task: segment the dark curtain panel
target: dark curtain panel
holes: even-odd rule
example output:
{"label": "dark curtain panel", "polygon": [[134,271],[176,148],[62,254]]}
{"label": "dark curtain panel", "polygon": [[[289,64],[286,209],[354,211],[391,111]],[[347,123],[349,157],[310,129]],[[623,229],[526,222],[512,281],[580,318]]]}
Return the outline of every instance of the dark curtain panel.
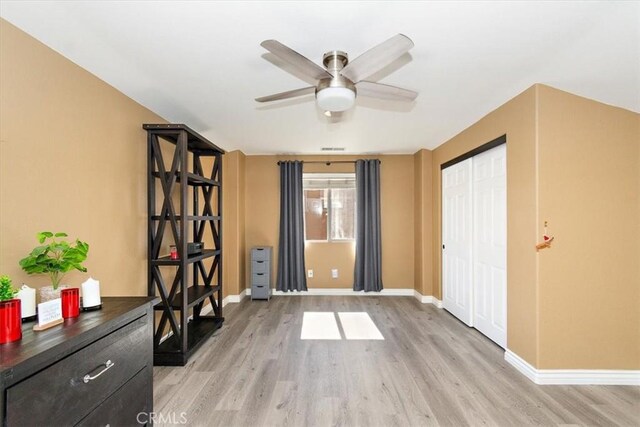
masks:
{"label": "dark curtain panel", "polygon": [[356,210],[356,251],[353,290],[358,291],[363,290],[367,292],[371,291],[380,292],[383,288],[381,266],[381,233],[380,210],[380,162],[376,160],[356,160],[356,193],[357,197]]}
{"label": "dark curtain panel", "polygon": [[280,163],[280,218],[278,267],[276,288],[280,291],[306,291],[307,287],[305,270],[303,206],[303,163],[299,161],[286,161]]}

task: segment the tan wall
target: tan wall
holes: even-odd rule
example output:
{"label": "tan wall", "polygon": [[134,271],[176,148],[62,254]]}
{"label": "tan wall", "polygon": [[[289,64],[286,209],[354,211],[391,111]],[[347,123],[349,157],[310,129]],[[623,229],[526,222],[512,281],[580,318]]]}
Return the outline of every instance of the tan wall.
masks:
{"label": "tan wall", "polygon": [[245,268],[244,251],[245,253],[244,236],[245,223],[244,200],[244,167],[245,155],[239,151],[227,152],[223,158],[223,261],[223,273],[224,295],[238,295],[244,288]]}
{"label": "tan wall", "polygon": [[[414,192],[413,157],[409,155],[391,155],[385,156],[365,157],[381,159],[381,203],[383,255],[382,266],[384,288],[414,288],[414,249],[413,196]],[[277,253],[279,220],[279,172],[276,162],[280,160],[355,160],[359,156],[247,156],[245,169],[246,225],[246,242],[245,259],[248,265],[249,251],[251,247],[260,245],[273,246]],[[308,279],[308,288],[351,288],[353,283],[353,270],[355,251],[353,243],[308,243],[306,247],[306,268],[314,270],[314,278]],[[330,166],[322,164],[306,164],[304,172],[354,172],[354,164],[334,164]],[[274,253],[273,275],[272,282],[275,287],[275,273],[278,254]],[[331,268],[339,269],[339,279],[331,279]],[[246,275],[248,285],[250,272],[247,268]]]}
{"label": "tan wall", "polygon": [[[503,134],[507,134],[508,330],[507,347],[539,369],[640,369],[640,202],[640,115],[579,97],[542,85],[536,85],[510,101],[435,150],[433,156],[434,295],[441,297],[441,223],[440,164]],[[535,245],[541,238],[545,221],[549,221],[549,232],[557,238],[551,249],[536,252]]]}
{"label": "tan wall", "polygon": [[539,322],[540,351],[539,368],[548,369],[573,368],[580,369],[640,369],[640,204],[640,115],[541,85],[538,89],[539,102],[539,226],[547,219],[550,233],[556,236],[552,248],[539,252]]}
{"label": "tan wall", "polygon": [[37,243],[35,233],[43,230],[64,231],[89,243],[88,273],[70,272],[63,282],[76,286],[90,276],[100,279],[102,294],[107,295],[145,295],[147,286],[146,267],[146,134],[141,127],[142,123],[163,123],[163,119],[8,23],[0,19],[0,274],[10,274],[16,285],[25,282],[35,287],[48,283],[47,276],[27,276],[17,264]]}
{"label": "tan wall", "polygon": [[507,135],[507,242],[508,312],[507,347],[535,366],[538,362],[537,345],[537,258],[535,249],[537,226],[536,185],[536,87],[532,87],[508,102],[433,151],[433,275],[434,295],[441,300],[441,249],[442,245],[441,226],[441,164],[505,134]]}
{"label": "tan wall", "polygon": [[414,154],[414,212],[415,234],[414,240],[415,254],[415,260],[414,289],[424,296],[433,296],[433,225],[432,200],[433,166],[432,151],[422,149]]}

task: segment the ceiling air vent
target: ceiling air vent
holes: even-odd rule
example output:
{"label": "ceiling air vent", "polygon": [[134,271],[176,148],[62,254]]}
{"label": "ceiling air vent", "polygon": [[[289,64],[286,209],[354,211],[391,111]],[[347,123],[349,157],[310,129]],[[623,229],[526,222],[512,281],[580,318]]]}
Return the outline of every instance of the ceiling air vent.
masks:
{"label": "ceiling air vent", "polygon": [[345,151],[345,147],[323,147],[322,146],[321,151]]}

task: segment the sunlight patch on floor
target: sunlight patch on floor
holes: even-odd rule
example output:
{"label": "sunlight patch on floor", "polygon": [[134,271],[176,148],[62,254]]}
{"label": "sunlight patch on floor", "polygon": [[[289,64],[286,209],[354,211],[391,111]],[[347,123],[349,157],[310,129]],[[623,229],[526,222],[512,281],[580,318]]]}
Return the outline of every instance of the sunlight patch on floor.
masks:
{"label": "sunlight patch on floor", "polygon": [[[342,340],[342,336],[334,312],[304,312],[300,340]],[[367,312],[339,312],[338,315],[344,334],[345,340],[384,340],[383,336]]]}
{"label": "sunlight patch on floor", "polygon": [[301,340],[340,340],[341,337],[337,322],[333,312],[304,312],[303,317],[301,336]]}
{"label": "sunlight patch on floor", "polygon": [[338,314],[346,340],[384,340],[384,338],[367,312],[340,312]]}

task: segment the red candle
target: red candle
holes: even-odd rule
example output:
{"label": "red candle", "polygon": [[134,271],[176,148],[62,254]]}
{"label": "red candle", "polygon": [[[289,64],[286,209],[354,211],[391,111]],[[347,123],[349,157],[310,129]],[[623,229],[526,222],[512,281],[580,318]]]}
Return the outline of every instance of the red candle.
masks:
{"label": "red candle", "polygon": [[63,318],[73,318],[79,316],[79,288],[69,288],[61,290],[62,306],[62,314]]}
{"label": "red candle", "polygon": [[176,260],[180,259],[178,257],[177,247],[173,245],[171,246],[170,247],[170,259],[172,260]]}
{"label": "red candle", "polygon": [[12,299],[10,300],[0,301],[0,344],[16,341],[22,338],[21,299]]}

